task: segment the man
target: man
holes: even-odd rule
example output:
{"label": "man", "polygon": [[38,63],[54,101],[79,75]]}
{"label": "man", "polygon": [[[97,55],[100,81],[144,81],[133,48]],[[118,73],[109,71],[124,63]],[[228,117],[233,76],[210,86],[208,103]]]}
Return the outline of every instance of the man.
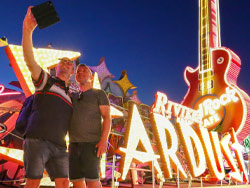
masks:
{"label": "man", "polygon": [[[36,89],[34,102],[32,108],[32,113],[29,118],[28,127],[26,131],[24,143],[24,162],[26,175],[26,188],[38,188],[45,168],[51,179],[54,179],[57,188],[69,188],[68,171],[68,156],[66,150],[65,138],[69,125],[72,112],[72,105],[71,100],[67,93],[66,84],[74,70],[74,66],[72,62],[69,58],[62,58],[56,69],[56,78],[53,78],[38,65],[34,57],[33,50],[33,45],[32,38],[33,32],[37,25],[36,21],[31,12],[31,7],[29,7],[23,23],[23,38],[22,42],[24,59],[30,71]],[[48,85],[48,81],[54,83],[47,92],[42,89]]]}
{"label": "man", "polygon": [[81,92],[77,94],[72,94],[73,112],[69,132],[70,143],[69,148],[69,173],[70,179],[73,183],[74,187],[79,188],[86,188],[86,181],[89,188],[98,188],[102,187],[102,186],[99,180],[100,164],[100,158],[102,154],[106,152],[107,146],[108,137],[110,132],[111,122],[109,101],[104,91],[102,90],[92,88],[93,77],[90,69],[85,65],[81,64],[77,66],[76,75],[76,81],[78,82],[79,86]]}

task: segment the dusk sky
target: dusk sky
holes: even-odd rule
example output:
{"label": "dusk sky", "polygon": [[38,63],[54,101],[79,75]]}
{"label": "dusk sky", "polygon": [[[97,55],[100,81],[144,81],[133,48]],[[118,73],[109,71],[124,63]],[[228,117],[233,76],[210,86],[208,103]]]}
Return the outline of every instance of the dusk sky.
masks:
{"label": "dusk sky", "polygon": [[[138,96],[142,102],[149,105],[153,103],[155,94],[158,90],[167,94],[170,100],[177,102],[181,102],[188,88],[184,80],[183,73],[186,66],[198,67],[198,0],[82,0],[54,0],[53,3],[58,13],[61,20],[59,23],[41,30],[37,27],[34,33],[33,39],[35,48],[41,48],[47,46],[50,42],[55,49],[78,51],[81,53],[80,62],[92,66],[97,66],[100,58],[104,56],[109,70],[115,77],[114,80],[118,80],[123,70],[127,71],[128,77],[133,85],[137,86]],[[221,36],[222,46],[228,47],[240,57],[242,62],[242,68],[238,78],[238,87],[250,94],[250,0],[220,0],[220,14]],[[22,22],[29,5],[37,5],[45,1],[35,0],[31,1],[25,0],[0,0],[0,37],[7,36],[9,44],[21,45],[22,31]],[[7,84],[17,79],[9,63],[3,47],[0,47],[0,84],[4,84],[6,87],[13,88]],[[132,93],[133,89],[128,92]]]}

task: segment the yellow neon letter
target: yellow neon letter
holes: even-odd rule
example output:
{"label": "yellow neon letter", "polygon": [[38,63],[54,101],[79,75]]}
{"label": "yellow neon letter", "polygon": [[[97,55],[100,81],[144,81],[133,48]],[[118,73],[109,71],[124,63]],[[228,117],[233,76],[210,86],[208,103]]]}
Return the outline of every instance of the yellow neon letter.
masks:
{"label": "yellow neon letter", "polygon": [[234,129],[233,128],[230,132],[232,139],[232,143],[233,141],[232,145],[231,145],[234,150],[238,164],[240,171],[241,172],[243,176],[243,180],[244,182],[248,182],[248,179],[246,170],[243,157],[242,154],[243,149],[244,151],[244,147],[241,145],[239,143],[236,136]]}
{"label": "yellow neon letter", "polygon": [[205,153],[207,164],[212,177],[216,177],[217,179],[222,180],[225,176],[224,168],[223,166],[222,155],[219,141],[218,134],[219,133],[211,131],[209,134],[207,128],[204,128],[200,126],[199,129],[199,134]]}
{"label": "yellow neon letter", "polygon": [[156,99],[154,104],[152,108],[153,110],[153,112],[158,113],[164,116],[165,116],[166,107],[167,101],[168,103],[168,99],[167,97],[164,93],[158,92],[157,92],[155,97]]}
{"label": "yellow neon letter", "polygon": [[[129,109],[128,122],[126,129],[124,140],[124,147],[118,149],[122,152],[120,153],[125,153],[125,155],[121,155],[121,159],[119,171],[121,172],[123,181],[125,179],[130,166],[132,161],[132,159],[136,159],[138,161],[143,163],[148,162],[154,161],[154,167],[160,176],[162,176],[162,173],[159,164],[157,160],[160,157],[157,155],[155,155],[148,136],[143,123],[140,117],[140,115],[137,108],[135,104],[134,105],[133,103],[132,108]],[[146,152],[139,151],[135,150],[140,142],[143,148]]]}
{"label": "yellow neon letter", "polygon": [[[194,177],[196,177],[200,175],[204,172],[206,168],[206,164],[205,160],[204,151],[202,147],[202,145],[198,136],[193,128],[187,123],[183,120],[180,120],[178,124],[177,122],[177,126],[182,144],[184,147],[184,151],[191,174]],[[194,151],[195,149],[195,153]]]}
{"label": "yellow neon letter", "polygon": [[235,162],[230,149],[229,146],[229,142],[231,137],[230,134],[226,134],[223,138],[220,143],[221,145],[222,152],[230,167],[232,171],[232,172],[229,173],[229,176],[233,179],[239,182],[242,182],[242,178],[238,169]]}
{"label": "yellow neon letter", "polygon": [[[177,156],[176,155],[178,147],[178,138],[175,129],[170,121],[166,118],[161,115],[155,113],[151,113],[150,119],[152,124],[153,132],[156,138],[157,144],[158,149],[163,163],[162,166],[164,172],[164,176],[167,178],[172,178],[172,170],[171,165],[172,165],[176,173],[178,168],[180,173],[180,177],[187,178],[187,176]],[[168,133],[166,137],[166,130]],[[167,146],[170,145],[171,147]]]}

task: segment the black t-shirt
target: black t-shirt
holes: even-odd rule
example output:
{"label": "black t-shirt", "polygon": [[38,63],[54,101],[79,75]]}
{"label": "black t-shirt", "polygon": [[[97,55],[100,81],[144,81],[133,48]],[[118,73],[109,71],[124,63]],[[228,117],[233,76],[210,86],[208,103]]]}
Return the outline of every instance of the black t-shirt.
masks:
{"label": "black t-shirt", "polygon": [[[42,71],[38,80],[34,83],[36,90],[35,95],[35,99],[32,108],[32,112],[28,124],[27,131],[25,135],[26,138],[36,138],[45,139],[50,141],[61,146],[66,147],[65,137],[69,128],[70,119],[72,114],[72,105],[71,100],[66,91],[66,87],[64,82],[58,78],[51,78],[48,72]],[[55,79],[54,83],[51,88],[47,92],[43,93],[42,90],[47,83],[48,79]]]}
{"label": "black t-shirt", "polygon": [[71,121],[70,125],[69,134],[70,142],[98,142],[100,139],[102,131],[101,114],[99,106],[104,105],[109,105],[109,101],[104,91],[99,89],[90,89],[84,92],[72,94],[73,112]]}

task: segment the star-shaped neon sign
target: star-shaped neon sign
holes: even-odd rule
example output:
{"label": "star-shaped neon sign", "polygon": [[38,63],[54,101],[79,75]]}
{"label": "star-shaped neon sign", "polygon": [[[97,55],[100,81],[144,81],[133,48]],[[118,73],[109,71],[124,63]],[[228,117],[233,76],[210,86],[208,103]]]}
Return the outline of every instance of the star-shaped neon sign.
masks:
{"label": "star-shaped neon sign", "polygon": [[99,79],[102,84],[102,81],[107,77],[114,78],[114,75],[111,74],[109,70],[108,70],[105,62],[105,58],[103,57],[102,57],[99,62],[98,66],[89,66],[89,68],[93,71],[98,73]]}
{"label": "star-shaped neon sign", "polygon": [[[26,96],[26,97],[34,93],[35,89],[35,88],[32,82],[30,70],[29,72],[28,68],[24,60],[22,46],[14,45],[7,45],[5,49],[6,53],[8,57],[12,67],[17,77],[24,92]],[[60,58],[65,57],[67,57],[71,59],[74,59],[82,55],[78,52],[59,50],[43,48],[35,48],[33,50],[34,52],[34,56],[37,62],[41,67],[43,69],[48,72],[48,68],[54,67],[58,63]]]}
{"label": "star-shaped neon sign", "polygon": [[127,74],[128,73],[124,70],[125,71],[122,71],[120,80],[116,81],[112,81],[115,82],[120,87],[123,93],[124,97],[125,97],[129,89],[133,89],[137,88],[129,81]]}

